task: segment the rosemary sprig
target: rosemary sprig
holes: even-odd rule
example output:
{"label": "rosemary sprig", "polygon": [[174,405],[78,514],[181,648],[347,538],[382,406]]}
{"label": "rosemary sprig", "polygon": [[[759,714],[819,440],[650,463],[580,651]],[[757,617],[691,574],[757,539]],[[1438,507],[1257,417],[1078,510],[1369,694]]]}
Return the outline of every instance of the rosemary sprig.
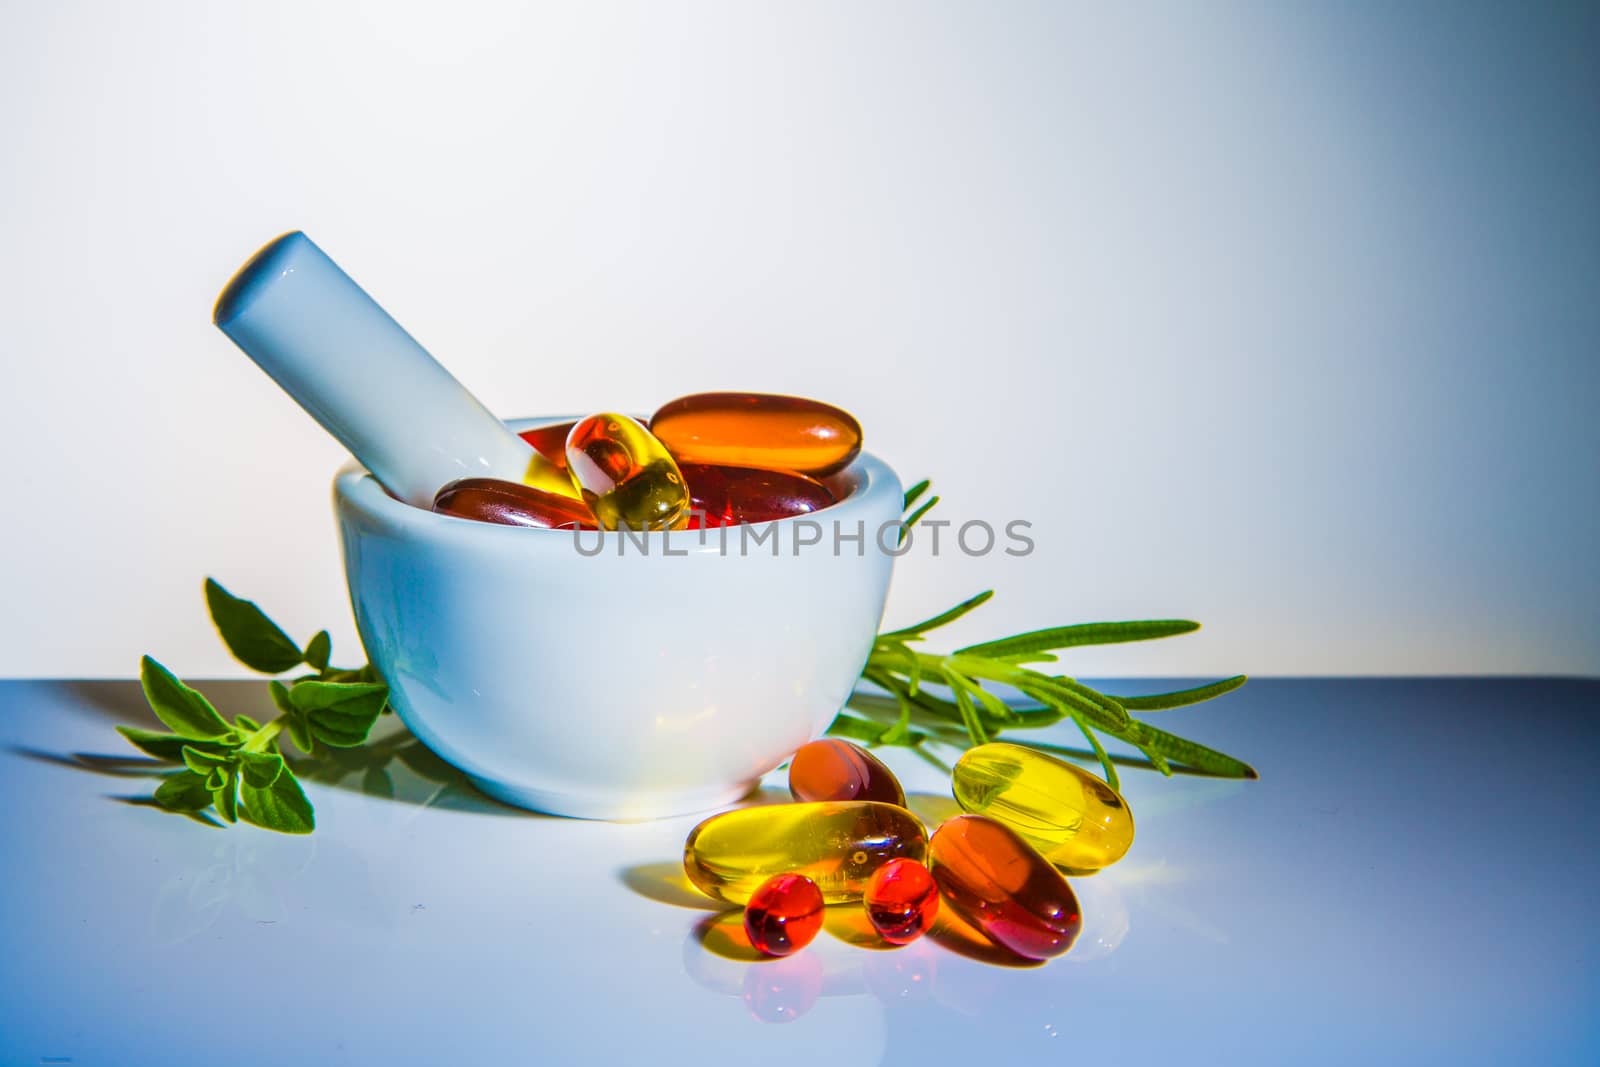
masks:
{"label": "rosemary sprig", "polygon": [[[967,646],[944,655],[916,651],[911,645],[986,603],[994,594],[987,590],[921,623],[878,635],[861,676],[884,693],[855,692],[827,732],[871,745],[903,745],[947,774],[951,769],[932,748],[964,749],[1013,731],[1043,728],[1069,719],[1082,731],[1089,749],[1007,737],[1045,752],[1100,764],[1110,785],[1119,787],[1117,766],[1237,778],[1256,778],[1256,771],[1237,759],[1134,719],[1130,711],[1155,711],[1186,706],[1225,694],[1245,683],[1243,675],[1172,693],[1130,697],[1104,694],[1071,678],[1027,666],[1055,661],[1057,651],[1078,646],[1151,639],[1193,632],[1199,624],[1178,620],[1096,623],[1046,629]],[[309,757],[322,756],[327,748],[360,748],[386,705],[387,689],[374,667],[330,667],[331,642],[325,630],[300,647],[255,605],[206,579],[206,605],[226,646],[244,665],[269,676],[308,667],[311,673],[268,683],[280,715],[262,723],[240,714],[228,722],[205,697],[148,656],[140,664],[145,698],[171,734],[119,725],[129,743],[172,766],[154,793],[155,804],[207,821],[211,811],[230,824],[239,818],[279,832],[310,833],[315,814],[280,746],[284,736]],[[925,480],[906,493],[903,535],[940,500],[934,495],[912,510],[930,486]],[[1143,753],[1143,758],[1107,753],[1097,733],[1123,740]],[[995,690],[1008,687],[1035,702],[1021,707],[1007,704]]]}
{"label": "rosemary sprig", "polygon": [[[861,676],[888,695],[857,691],[831,726],[828,733],[875,745],[899,745],[929,756],[923,746],[940,745],[960,749],[994,740],[1007,731],[1038,729],[1071,720],[1089,743],[1086,750],[1010,736],[1005,739],[1075,759],[1098,762],[1112,788],[1120,788],[1118,765],[1153,769],[1170,776],[1175,773],[1254,779],[1257,771],[1242,761],[1133,718],[1130,711],[1156,711],[1195,704],[1227,693],[1246,683],[1243,675],[1185,690],[1147,696],[1119,696],[1103,693],[1070,677],[1034,669],[1030,664],[1056,663],[1056,652],[1079,646],[1149,640],[1194,632],[1200,624],[1182,619],[1092,623],[1049,628],[970,645],[947,654],[930,654],[911,647],[930,633],[983,606],[994,594],[990,589],[922,622],[878,635]],[[929,486],[925,480],[906,493],[907,529],[927,513],[938,497],[910,511]],[[1143,753],[1144,760],[1109,754],[1097,734],[1119,739]],[[1001,700],[996,689],[1014,690],[1034,703],[1016,706]]]}

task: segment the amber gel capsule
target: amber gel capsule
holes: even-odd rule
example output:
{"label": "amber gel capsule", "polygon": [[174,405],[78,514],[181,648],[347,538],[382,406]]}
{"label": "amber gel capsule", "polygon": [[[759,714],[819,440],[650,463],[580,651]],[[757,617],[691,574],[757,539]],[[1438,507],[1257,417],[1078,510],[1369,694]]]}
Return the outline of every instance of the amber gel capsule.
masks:
{"label": "amber gel capsule", "polygon": [[499,524],[539,528],[570,529],[595,526],[594,516],[580,500],[560,496],[521,484],[493,478],[468,478],[450,482],[440,490],[433,503],[433,511],[458,517]]}
{"label": "amber gel capsule", "polygon": [[929,843],[929,867],[946,903],[998,944],[1023,957],[1041,961],[1061,954],[1069,950],[1082,925],[1078,901],[1066,879],[1030,845],[1005,825],[980,815],[961,815],[943,822]]}
{"label": "amber gel capsule", "polygon": [[879,801],[904,807],[906,803],[904,791],[889,768],[864,749],[845,741],[834,739],[821,739],[802,746],[790,760],[789,785],[792,796],[798,801],[833,801],[862,800]]}
{"label": "amber gel capsule", "polygon": [[570,432],[565,447],[569,473],[602,528],[658,529],[679,527],[685,520],[689,502],[688,490],[675,460],[655,437],[633,418],[617,413],[598,413],[577,422]]}
{"label": "amber gel capsule", "polygon": [[680,469],[689,489],[691,500],[691,527],[713,528],[748,523],[765,522],[818,511],[835,503],[834,493],[815,479],[788,472],[755,468],[681,463]]}
{"label": "amber gel capsule", "polygon": [[788,396],[747,393],[703,393],[678,398],[660,407],[650,420],[651,430],[680,462],[766,468],[815,475],[834,473],[849,464],[861,449],[861,425],[848,413],[818,401]]}
{"label": "amber gel capsule", "polygon": [[954,766],[952,784],[955,797],[965,811],[990,817],[1012,828],[1056,866],[1079,872],[1099,870],[1124,857],[1134,838],[1134,821],[1125,800],[1103,781],[1084,770],[1040,752],[1019,745],[992,743],[971,748]]}
{"label": "amber gel capsule", "polygon": [[861,900],[869,877],[882,865],[895,858],[923,859],[928,842],[921,822],[903,807],[875,802],[857,801],[767,805],[728,811],[703,821],[691,831],[685,844],[684,867],[689,880],[709,896],[744,905],[764,880],[778,873],[798,873],[814,881],[828,903]]}

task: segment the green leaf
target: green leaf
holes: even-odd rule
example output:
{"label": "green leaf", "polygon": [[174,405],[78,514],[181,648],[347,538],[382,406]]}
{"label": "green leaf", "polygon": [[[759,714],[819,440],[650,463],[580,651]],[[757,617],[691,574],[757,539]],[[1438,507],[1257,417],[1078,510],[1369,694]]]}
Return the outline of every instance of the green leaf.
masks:
{"label": "green leaf", "polygon": [[1210,684],[1185,690],[1142,696],[1118,696],[1113,698],[1126,709],[1147,711],[1168,709],[1191,705],[1218,697],[1241,687],[1247,680],[1247,676],[1240,675]]}
{"label": "green leaf", "polygon": [[229,767],[231,760],[223,755],[206,752],[190,745],[185,745],[182,750],[182,759],[189,769],[199,775],[206,776],[219,769]]}
{"label": "green leaf", "polygon": [[268,674],[279,674],[304,662],[302,652],[296,644],[252,602],[234,596],[212,578],[206,578],[205,594],[210,613],[222,639],[236,659],[253,669]]}
{"label": "green leaf", "polygon": [[141,685],[146,699],[154,713],[171,729],[183,737],[198,740],[214,740],[229,737],[233,731],[204,696],[180,681],[167,669],[148,655],[141,659]]}
{"label": "green leaf", "polygon": [[1044,629],[959,649],[954,655],[1012,658],[1022,654],[1041,652],[1080,646],[1148,640],[1190,633],[1200,628],[1199,623],[1183,620],[1144,620],[1127,622],[1090,623]]}
{"label": "green leaf", "polygon": [[1138,742],[1159,766],[1163,757],[1192,768],[1222,777],[1252,779],[1259,777],[1253,767],[1235,758],[1141,722]]}
{"label": "green leaf", "polygon": [[222,781],[208,783],[219,815],[229,824],[237,822],[238,794],[238,771],[230,767],[226,772],[214,771],[212,776],[222,775]]}
{"label": "green leaf", "polygon": [[235,716],[235,726],[243,732],[252,733],[260,730],[261,726],[259,722],[248,716],[241,714]]}
{"label": "green leaf", "polygon": [[1104,772],[1107,783],[1112,790],[1120,792],[1120,783],[1118,773],[1114,764],[1096,735],[1087,724],[1079,720],[1074,720],[1080,731],[1089,743]]}
{"label": "green leaf", "polygon": [[356,747],[364,742],[382,710],[389,689],[381,683],[342,683],[307,681],[298,684],[289,690],[288,698],[292,705],[304,715],[314,739],[334,747],[345,748]]}
{"label": "green leaf", "polygon": [[245,783],[258,788],[265,788],[271,785],[285,769],[285,763],[281,754],[274,752],[239,752],[240,765]]}
{"label": "green leaf", "polygon": [[882,634],[878,637],[879,642],[902,640],[917,637],[926,632],[948,624],[974,610],[992,598],[994,594],[994,590],[987,590],[970,598],[940,614],[915,625]]}
{"label": "green leaf", "polygon": [[229,751],[226,746],[192,740],[177,734],[152,731],[128,725],[117,725],[116,729],[132,744],[150,756],[174,763],[183,763],[183,749],[188,746],[213,755]]}
{"label": "green leaf", "polygon": [[315,825],[313,808],[292,771],[286,767],[268,787],[253,786],[247,780],[241,788],[242,815],[248,821],[260,827],[285,833],[299,834],[310,833]]}
{"label": "green leaf", "polygon": [[154,793],[154,799],[159,806],[171,811],[200,811],[212,804],[213,798],[202,777],[189,770],[183,770],[165,777]]}
{"label": "green leaf", "polygon": [[930,485],[929,480],[925,479],[918,482],[905,492],[904,496],[902,512],[909,511],[914,503],[927,491]]}
{"label": "green leaf", "polygon": [[912,529],[941,499],[938,495],[934,495],[913,512],[905,519],[900,531],[898,544],[903,544]]}
{"label": "green leaf", "polygon": [[318,632],[308,643],[302,656],[303,662],[319,671],[324,671],[328,669],[331,652],[331,638],[327,631],[323,630]]}
{"label": "green leaf", "polygon": [[285,719],[287,731],[293,744],[308,756],[315,755],[314,739],[306,720],[297,712],[286,713]]}

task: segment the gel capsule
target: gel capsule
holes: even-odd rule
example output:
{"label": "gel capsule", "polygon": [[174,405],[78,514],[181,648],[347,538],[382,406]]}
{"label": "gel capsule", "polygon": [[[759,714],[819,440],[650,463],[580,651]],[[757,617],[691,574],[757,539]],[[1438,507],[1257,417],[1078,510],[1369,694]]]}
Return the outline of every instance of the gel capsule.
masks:
{"label": "gel capsule", "polygon": [[767,805],[728,811],[703,821],[691,831],[685,844],[684,867],[688,879],[709,896],[744,905],[763,881],[777,873],[800,873],[813,880],[828,903],[861,900],[870,874],[894,858],[923,859],[928,843],[922,824],[905,808],[875,802],[858,801]]}
{"label": "gel capsule", "polygon": [[688,486],[691,500],[691,528],[704,527],[708,528],[769,521],[814,512],[836,503],[832,492],[812,478],[787,472],[754,468],[682,463],[680,469]]}
{"label": "gel capsule", "polygon": [[462,518],[507,525],[555,529],[571,529],[595,526],[595,517],[581,501],[545,492],[526,485],[493,478],[468,478],[451,482],[442,488],[435,498],[432,511]]}
{"label": "gel capsule", "polygon": [[745,908],[744,926],[752,946],[766,955],[786,956],[804,947],[812,941],[822,926],[824,903],[821,891],[810,879],[800,874],[784,873],[769,878],[755,890]]}
{"label": "gel capsule", "polygon": [[521,431],[517,435],[562,471],[567,469],[567,462],[565,452],[565,443],[576,421],[568,421]]}
{"label": "gel capsule", "polygon": [[1079,768],[1032,749],[1005,743],[992,743],[969,749],[954,766],[952,784],[955,797],[965,811],[990,817],[1010,827],[1058,867],[1081,872],[1094,871],[1116,862],[1126,854],[1134,838],[1134,822],[1125,800],[1102,780]]}
{"label": "gel capsule", "polygon": [[1082,925],[1078,901],[1066,879],[1017,834],[1001,823],[979,815],[961,815],[945,821],[933,835],[928,849],[930,871],[948,905],[992,940],[1020,956],[1041,961],[1061,954],[1069,950]]}
{"label": "gel capsule", "polygon": [[844,801],[857,800],[878,801],[904,807],[906,803],[904,791],[889,768],[866,750],[842,740],[823,739],[808,743],[795,752],[790,764],[789,785],[792,796],[799,801]]}
{"label": "gel capsule", "polygon": [[883,939],[897,945],[910,943],[930,929],[937,914],[939,903],[938,887],[926,867],[912,860],[896,859],[879,868],[868,881],[864,894],[864,903],[869,921]]}
{"label": "gel capsule", "polygon": [[847,412],[814,400],[778,395],[743,393],[704,393],[681,397],[660,407],[650,421],[650,428],[680,462],[756,467],[816,475],[832,473],[848,465],[861,449],[861,425]]}
{"label": "gel capsule", "polygon": [[602,413],[580,420],[569,433],[565,447],[569,472],[602,528],[656,529],[677,527],[683,522],[689,503],[688,491],[675,461],[659,441],[635,419],[616,413]]}

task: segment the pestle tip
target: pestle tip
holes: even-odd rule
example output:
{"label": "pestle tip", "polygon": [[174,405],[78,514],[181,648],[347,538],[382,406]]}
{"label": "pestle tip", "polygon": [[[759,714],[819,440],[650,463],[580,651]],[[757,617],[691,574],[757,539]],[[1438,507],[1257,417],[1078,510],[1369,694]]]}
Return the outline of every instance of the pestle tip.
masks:
{"label": "pestle tip", "polygon": [[213,309],[213,324],[222,329],[247,308],[265,284],[292,269],[290,262],[295,252],[306,246],[314,246],[302,231],[296,230],[284,234],[270,241],[254,254],[233,276],[219,295]]}

